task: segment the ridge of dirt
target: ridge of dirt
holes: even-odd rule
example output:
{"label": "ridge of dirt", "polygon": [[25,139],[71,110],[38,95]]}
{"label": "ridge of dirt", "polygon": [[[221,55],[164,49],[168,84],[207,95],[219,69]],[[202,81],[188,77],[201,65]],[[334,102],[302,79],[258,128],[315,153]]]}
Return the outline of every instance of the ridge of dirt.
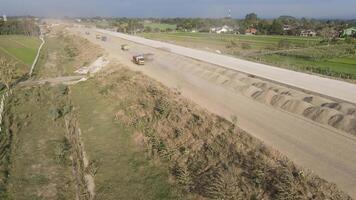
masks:
{"label": "ridge of dirt", "polygon": [[332,100],[324,97],[320,97],[316,95],[307,93],[270,82],[245,74],[231,70],[217,67],[209,64],[203,65],[194,65],[193,63],[190,65],[186,65],[181,68],[207,80],[211,81],[231,90],[244,95],[261,103],[304,117],[319,123],[333,127],[356,136],[356,105],[344,102]]}

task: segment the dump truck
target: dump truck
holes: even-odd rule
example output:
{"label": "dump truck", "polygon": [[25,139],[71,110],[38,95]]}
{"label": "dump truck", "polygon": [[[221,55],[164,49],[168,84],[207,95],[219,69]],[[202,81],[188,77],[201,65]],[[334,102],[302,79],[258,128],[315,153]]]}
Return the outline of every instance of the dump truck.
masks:
{"label": "dump truck", "polygon": [[144,65],[145,63],[145,59],[144,55],[140,54],[142,55],[139,55],[133,56],[133,62],[138,65]]}
{"label": "dump truck", "polygon": [[121,50],[124,51],[128,51],[129,50],[129,46],[127,44],[123,44],[122,46],[121,44]]}
{"label": "dump truck", "polygon": [[107,42],[107,37],[106,36],[102,36],[101,39],[101,40],[105,42],[106,40]]}

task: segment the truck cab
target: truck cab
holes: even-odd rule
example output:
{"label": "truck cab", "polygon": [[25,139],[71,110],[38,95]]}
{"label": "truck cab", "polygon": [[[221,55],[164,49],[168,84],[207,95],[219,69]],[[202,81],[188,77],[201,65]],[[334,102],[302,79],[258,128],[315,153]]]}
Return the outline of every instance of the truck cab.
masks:
{"label": "truck cab", "polygon": [[137,56],[133,56],[133,62],[138,65],[144,65],[145,64],[145,60],[143,55],[135,55]]}

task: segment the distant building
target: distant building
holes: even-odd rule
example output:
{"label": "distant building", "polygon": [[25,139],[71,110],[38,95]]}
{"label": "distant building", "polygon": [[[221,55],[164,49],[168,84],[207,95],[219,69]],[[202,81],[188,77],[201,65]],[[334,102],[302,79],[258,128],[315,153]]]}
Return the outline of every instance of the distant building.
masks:
{"label": "distant building", "polygon": [[249,28],[245,30],[245,35],[256,35],[257,33],[257,29],[255,28]]}
{"label": "distant building", "polygon": [[342,34],[343,37],[352,36],[356,34],[356,27],[350,27],[352,28],[345,29]]}
{"label": "distant building", "polygon": [[7,20],[7,16],[5,15],[3,15],[3,21],[6,22]]}
{"label": "distant building", "polygon": [[216,33],[218,34],[225,33],[229,33],[234,31],[233,28],[230,27],[226,25],[222,26],[224,27],[211,28],[210,32]]}
{"label": "distant building", "polygon": [[305,37],[314,37],[318,34],[313,30],[309,30],[311,29],[307,30],[302,30],[300,36]]}
{"label": "distant building", "polygon": [[289,31],[293,29],[294,28],[290,25],[284,25],[283,27],[283,31]]}

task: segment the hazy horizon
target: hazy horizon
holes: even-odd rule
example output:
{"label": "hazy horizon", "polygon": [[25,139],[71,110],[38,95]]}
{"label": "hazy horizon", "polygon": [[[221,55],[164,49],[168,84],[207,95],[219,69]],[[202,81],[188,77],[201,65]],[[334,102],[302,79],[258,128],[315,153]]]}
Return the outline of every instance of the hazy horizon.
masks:
{"label": "hazy horizon", "polygon": [[131,17],[146,18],[150,17],[157,18],[190,17],[219,18],[229,16],[229,10],[231,10],[231,17],[236,18],[242,18],[248,13],[255,12],[262,18],[272,18],[284,15],[293,16],[298,18],[302,17],[324,19],[356,19],[356,13],[354,9],[356,6],[356,1],[350,0],[315,0],[311,1],[305,0],[249,0],[197,0],[193,1],[187,0],[113,0],[88,0],[84,2],[79,0],[54,0],[50,1],[40,0],[14,0],[10,1],[0,0],[0,15],[5,14],[9,16],[29,15],[45,17],[62,17],[66,16],[73,17],[93,17],[97,16],[108,17]]}

